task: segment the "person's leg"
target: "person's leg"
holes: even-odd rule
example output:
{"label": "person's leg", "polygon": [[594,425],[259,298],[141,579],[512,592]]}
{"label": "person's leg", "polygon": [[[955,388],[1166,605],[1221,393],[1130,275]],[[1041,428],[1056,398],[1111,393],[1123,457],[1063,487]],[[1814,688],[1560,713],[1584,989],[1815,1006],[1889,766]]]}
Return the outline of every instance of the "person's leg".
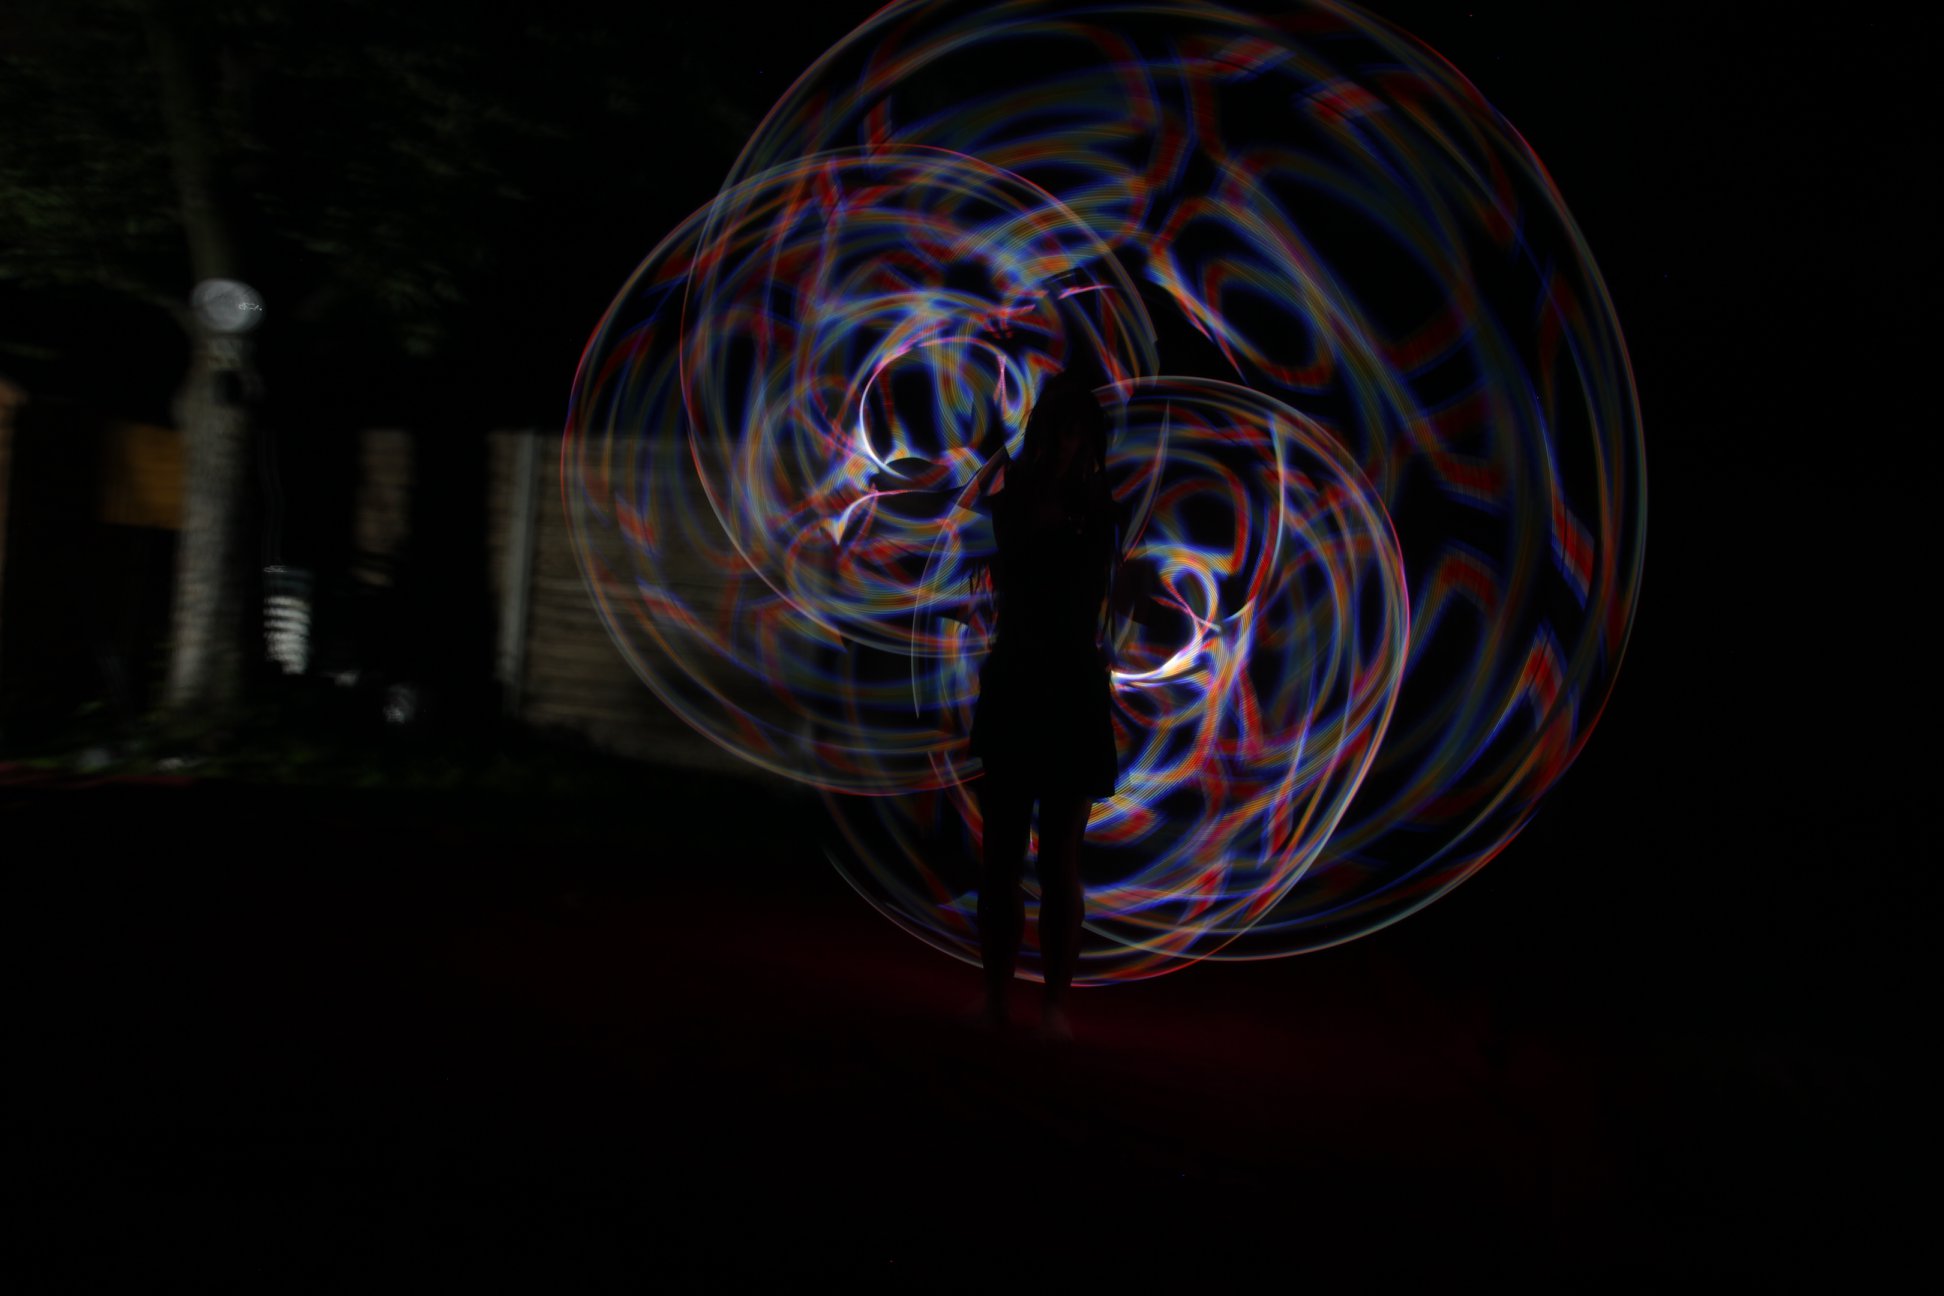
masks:
{"label": "person's leg", "polygon": [[1029,836],[1032,802],[1025,788],[988,770],[980,782],[980,798],[983,823],[983,864],[977,911],[986,986],[986,1014],[994,1024],[1002,1024],[1006,1017],[1006,994],[1015,969],[1024,920],[1024,900],[1021,877]]}
{"label": "person's leg", "polygon": [[1063,1038],[1071,1036],[1066,1015],[1067,999],[1077,960],[1084,913],[1084,892],[1079,870],[1079,854],[1091,808],[1091,801],[1078,795],[1042,798],[1040,806],[1040,844],[1037,868],[1041,888],[1040,939],[1045,983],[1043,1023],[1048,1033]]}

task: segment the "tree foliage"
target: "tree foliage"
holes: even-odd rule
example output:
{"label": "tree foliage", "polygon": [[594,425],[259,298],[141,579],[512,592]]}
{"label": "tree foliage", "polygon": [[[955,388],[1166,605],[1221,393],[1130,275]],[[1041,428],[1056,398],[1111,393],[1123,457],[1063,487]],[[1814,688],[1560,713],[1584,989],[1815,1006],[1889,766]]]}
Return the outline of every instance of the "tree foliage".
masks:
{"label": "tree foliage", "polygon": [[168,146],[158,121],[136,14],[126,3],[102,4],[86,15],[43,0],[25,0],[0,11],[0,142],[0,280],[36,289],[82,286],[107,290],[173,311],[180,310],[181,232],[173,205]]}
{"label": "tree foliage", "polygon": [[[577,270],[588,248],[573,236],[620,242],[630,221],[650,246],[652,222],[680,218],[670,191],[696,201],[726,164],[751,111],[727,101],[685,49],[674,20],[640,12],[623,29],[562,25],[534,6],[426,0],[406,6],[368,0],[13,0],[0,15],[0,285],[26,291],[88,289],[162,309],[179,318],[192,279],[148,24],[158,21],[182,46],[211,148],[215,184],[239,261],[279,322],[379,339],[381,351],[426,358],[462,348],[483,333],[517,326],[519,311],[543,295],[553,260]],[[0,323],[6,340],[33,344],[19,320]]]}
{"label": "tree foliage", "polygon": [[[171,347],[174,421],[184,434],[185,470],[166,705],[174,711],[224,711],[236,705],[245,635],[253,412],[237,396],[259,394],[258,367],[285,396],[281,419],[315,420],[314,397],[330,392],[338,431],[374,418],[372,391],[417,391],[410,416],[446,425],[531,419],[567,388],[579,342],[631,262],[720,177],[751,117],[720,94],[665,11],[647,5],[600,29],[565,23],[542,8],[446,0],[9,0],[0,26],[0,354],[47,353],[49,341],[85,355],[87,382],[141,365],[133,350],[157,350],[151,332],[129,327],[128,309],[176,322],[187,348]],[[193,284],[212,277],[246,279],[263,294],[267,325],[248,349],[205,334],[186,306]],[[431,437],[420,495],[460,477],[444,436]],[[476,569],[478,562],[425,549],[417,565],[426,573]],[[452,583],[439,578],[419,592],[431,623],[456,622],[433,595]],[[63,339],[48,303],[87,303]],[[466,524],[418,527],[430,539]]]}

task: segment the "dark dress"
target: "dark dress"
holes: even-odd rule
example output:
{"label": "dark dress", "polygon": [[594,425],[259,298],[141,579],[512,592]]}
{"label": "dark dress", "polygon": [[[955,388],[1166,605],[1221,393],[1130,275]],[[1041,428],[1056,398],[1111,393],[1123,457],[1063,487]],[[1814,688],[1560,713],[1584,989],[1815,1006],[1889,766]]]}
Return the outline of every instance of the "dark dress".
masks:
{"label": "dark dress", "polygon": [[969,746],[991,776],[1016,780],[1036,797],[1075,794],[1095,801],[1114,795],[1118,774],[1109,665],[1098,641],[1117,542],[1111,500],[1103,482],[1096,478],[1089,493],[1052,524],[1035,523],[1027,491],[1008,488],[992,498],[996,551],[991,575],[997,604],[995,643],[982,669]]}

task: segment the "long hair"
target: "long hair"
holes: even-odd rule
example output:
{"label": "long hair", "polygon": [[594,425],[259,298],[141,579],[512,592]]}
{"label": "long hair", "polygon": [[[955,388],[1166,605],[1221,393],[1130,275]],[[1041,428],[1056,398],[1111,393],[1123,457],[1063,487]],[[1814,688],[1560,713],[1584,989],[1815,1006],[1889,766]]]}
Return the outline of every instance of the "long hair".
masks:
{"label": "long hair", "polygon": [[[1057,486],[1068,508],[1078,511],[1087,507],[1090,493],[1103,485],[1110,428],[1107,416],[1088,383],[1070,370],[1049,375],[1027,420],[1019,459],[1006,462],[1003,492],[1018,499],[1016,492],[1034,493]],[[1067,427],[1078,428],[1084,441],[1079,469],[1058,482],[1050,480],[1053,449]],[[991,592],[996,553],[972,562],[967,576],[969,593],[975,597]]]}
{"label": "long hair", "polygon": [[1086,451],[1086,471],[1078,475],[1078,481],[1105,471],[1109,421],[1088,383],[1069,371],[1060,371],[1050,376],[1042,386],[1035,406],[1028,419],[1024,434],[1020,464],[1031,474],[1047,459],[1062,430],[1075,426],[1082,434]]}

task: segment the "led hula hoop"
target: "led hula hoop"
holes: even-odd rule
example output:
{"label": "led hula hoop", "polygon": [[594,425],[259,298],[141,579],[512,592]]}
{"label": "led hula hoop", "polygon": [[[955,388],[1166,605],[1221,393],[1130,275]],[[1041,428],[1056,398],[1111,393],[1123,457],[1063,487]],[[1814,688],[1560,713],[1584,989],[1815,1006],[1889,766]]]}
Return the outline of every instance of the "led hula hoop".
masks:
{"label": "led hula hoop", "polygon": [[992,611],[969,576],[993,549],[980,498],[1050,373],[1079,365],[1096,374],[1114,428],[1108,475],[1124,520],[1123,566],[1143,595],[1109,625],[1122,789],[1094,807],[1087,838],[1087,927],[1078,984],[1156,976],[1204,958],[1273,958],[1349,941],[1423,907],[1502,851],[1586,742],[1611,691],[1631,626],[1645,546],[1645,465],[1638,407],[1620,328],[1593,260],[1542,165],[1517,133],[1440,57],[1380,20],[1340,3],[1294,4],[1263,12],[1192,4],[906,3],[890,4],[806,71],[758,127],[719,194],[652,251],[594,331],[576,379],[563,458],[563,488],[584,577],[617,644],[646,684],[689,725],[744,761],[822,789],[839,833],[831,858],[857,891],[905,930],[970,962],[979,959],[968,871],[981,832],[965,740]]}

